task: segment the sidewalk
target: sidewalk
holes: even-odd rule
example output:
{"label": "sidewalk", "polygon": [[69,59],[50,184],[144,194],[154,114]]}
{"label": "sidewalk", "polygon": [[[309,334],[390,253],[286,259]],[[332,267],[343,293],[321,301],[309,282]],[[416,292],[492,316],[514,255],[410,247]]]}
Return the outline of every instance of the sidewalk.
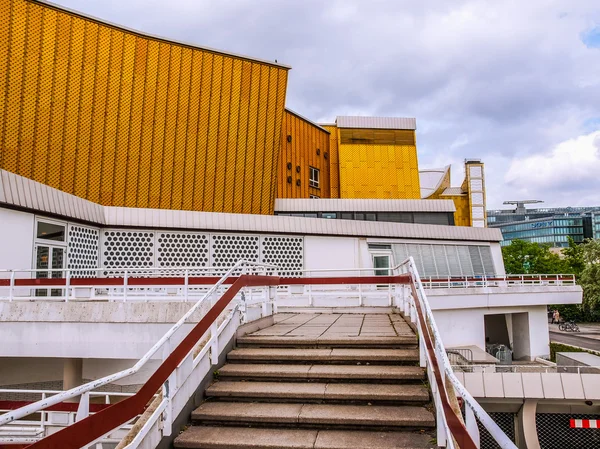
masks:
{"label": "sidewalk", "polygon": [[549,331],[554,332],[582,336],[593,339],[600,340],[600,323],[577,323],[577,324],[581,332],[563,332],[559,330],[557,324],[548,324]]}

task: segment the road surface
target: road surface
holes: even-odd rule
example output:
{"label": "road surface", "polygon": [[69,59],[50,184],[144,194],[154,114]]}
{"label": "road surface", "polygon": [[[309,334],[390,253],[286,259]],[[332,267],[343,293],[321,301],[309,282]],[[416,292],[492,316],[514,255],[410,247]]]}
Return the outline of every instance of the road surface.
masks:
{"label": "road surface", "polygon": [[575,333],[557,332],[550,330],[550,340],[553,342],[561,343],[580,347],[597,351],[600,351],[600,340],[598,335],[594,335],[595,338],[588,336]]}

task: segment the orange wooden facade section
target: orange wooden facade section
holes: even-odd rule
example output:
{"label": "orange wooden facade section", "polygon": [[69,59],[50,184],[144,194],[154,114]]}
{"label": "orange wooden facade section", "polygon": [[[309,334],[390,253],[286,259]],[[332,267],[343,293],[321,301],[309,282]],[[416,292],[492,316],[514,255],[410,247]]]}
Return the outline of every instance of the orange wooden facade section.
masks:
{"label": "orange wooden facade section", "polygon": [[[330,162],[329,141],[330,137],[327,131],[286,109],[283,118],[277,181],[277,198],[308,198],[312,195],[322,198],[331,198],[330,177]],[[319,188],[309,187],[309,170],[310,166],[319,170]]]}

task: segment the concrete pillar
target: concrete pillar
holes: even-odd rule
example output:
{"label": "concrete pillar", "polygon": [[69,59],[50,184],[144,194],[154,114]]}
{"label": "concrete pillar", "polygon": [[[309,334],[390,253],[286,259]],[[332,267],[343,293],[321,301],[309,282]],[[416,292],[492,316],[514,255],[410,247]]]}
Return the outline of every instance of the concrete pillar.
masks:
{"label": "concrete pillar", "polygon": [[[63,391],[65,391],[81,385],[83,384],[83,380],[82,359],[78,358],[68,358],[64,359],[63,366]],[[78,398],[74,398],[71,402],[78,402]]]}
{"label": "concrete pillar", "polygon": [[537,433],[536,418],[537,405],[538,401],[537,399],[526,399],[518,414],[518,432],[519,436],[518,441],[518,447],[521,449],[540,449],[540,447]]}

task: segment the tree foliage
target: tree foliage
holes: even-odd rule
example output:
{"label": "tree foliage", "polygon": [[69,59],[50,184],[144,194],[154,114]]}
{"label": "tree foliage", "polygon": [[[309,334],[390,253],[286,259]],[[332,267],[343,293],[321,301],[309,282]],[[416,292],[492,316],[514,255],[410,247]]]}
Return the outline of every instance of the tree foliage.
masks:
{"label": "tree foliage", "polygon": [[506,271],[509,274],[548,274],[569,273],[571,272],[566,261],[557,254],[550,251],[550,245],[543,245],[536,243],[519,240],[513,240],[510,245],[502,248],[503,257]]}
{"label": "tree foliage", "polygon": [[562,256],[550,251],[550,246],[518,240],[513,240],[510,245],[502,248],[505,267],[507,274],[575,274],[578,284],[583,288],[583,302],[581,306],[575,305],[558,305],[550,307],[558,309],[561,315],[565,320],[586,321],[600,321],[600,240],[588,240],[582,244],[576,244],[573,239],[569,236],[569,247],[562,249]]}

